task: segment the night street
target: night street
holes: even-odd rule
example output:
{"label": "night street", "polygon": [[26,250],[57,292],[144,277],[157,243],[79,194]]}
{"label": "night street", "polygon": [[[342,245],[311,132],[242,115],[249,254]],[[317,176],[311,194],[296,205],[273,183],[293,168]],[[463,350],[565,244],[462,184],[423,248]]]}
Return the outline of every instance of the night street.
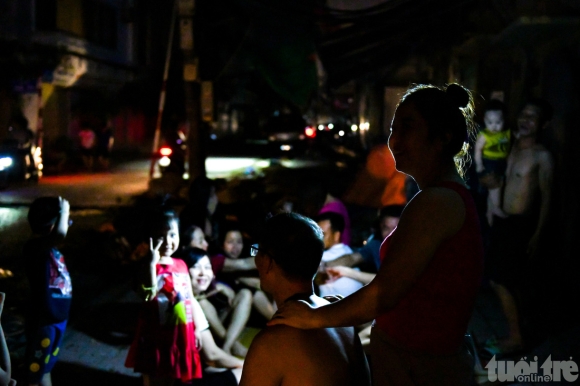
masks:
{"label": "night street", "polygon": [[[140,300],[133,288],[131,278],[134,273],[131,268],[111,259],[108,239],[99,231],[104,225],[111,224],[120,213],[134,205],[135,199],[147,192],[149,187],[157,194],[169,191],[174,179],[154,179],[150,185],[148,174],[151,160],[141,158],[133,161],[119,161],[106,173],[79,173],[43,177],[38,184],[18,183],[0,192],[0,273],[0,291],[5,292],[7,297],[2,320],[17,377],[22,377],[24,348],[23,316],[27,301],[28,284],[25,278],[21,250],[31,232],[26,219],[28,207],[34,198],[46,195],[61,195],[70,200],[72,225],[65,241],[63,249],[72,278],[74,289],[74,303],[70,322],[53,377],[56,385],[100,385],[107,384],[140,385],[139,375],[123,366],[132,335]],[[296,182],[311,169],[321,165],[320,161],[310,160],[259,159],[246,157],[209,157],[207,161],[208,175],[221,179],[229,186],[222,194],[226,200],[235,200],[238,195],[247,196],[247,187],[240,191],[240,182],[246,181],[253,187],[252,176],[247,177],[248,167],[254,175],[261,176],[272,165],[279,165],[287,171],[279,175],[293,175]],[[279,186],[293,186],[289,180]],[[279,181],[279,177],[271,176],[272,181]]]}
{"label": "night street", "polygon": [[504,384],[527,386],[555,383],[580,384],[580,261],[577,250],[580,210],[576,180],[580,166],[578,114],[580,101],[580,0],[0,0],[0,292],[6,293],[1,318],[7,349],[0,339],[0,386],[46,386],[125,385],[130,386],[342,385],[346,386]]}

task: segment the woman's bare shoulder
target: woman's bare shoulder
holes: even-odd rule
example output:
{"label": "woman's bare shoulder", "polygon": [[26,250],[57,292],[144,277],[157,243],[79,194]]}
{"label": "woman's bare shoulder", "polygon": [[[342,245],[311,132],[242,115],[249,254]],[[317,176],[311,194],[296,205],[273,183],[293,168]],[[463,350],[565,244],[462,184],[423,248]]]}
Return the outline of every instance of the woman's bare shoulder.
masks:
{"label": "woman's bare shoulder", "polygon": [[465,206],[462,197],[455,190],[445,187],[430,187],[420,191],[407,205],[399,223],[398,229],[409,228],[424,230],[424,227],[418,225],[423,224],[424,226],[431,224],[436,228],[448,230],[445,234],[455,233],[463,223],[465,216]]}

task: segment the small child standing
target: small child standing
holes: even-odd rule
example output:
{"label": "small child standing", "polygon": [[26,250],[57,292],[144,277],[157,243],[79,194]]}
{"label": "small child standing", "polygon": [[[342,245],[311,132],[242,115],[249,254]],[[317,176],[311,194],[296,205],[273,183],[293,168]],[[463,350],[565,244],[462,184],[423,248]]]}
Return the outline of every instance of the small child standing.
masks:
{"label": "small child standing", "polygon": [[72,283],[63,256],[57,248],[58,244],[65,238],[70,224],[69,219],[70,204],[61,197],[39,197],[31,204],[28,214],[28,219],[33,235],[25,244],[23,254],[26,264],[26,273],[31,287],[31,299],[26,321],[26,334],[27,338],[26,359],[28,384],[46,386],[52,384],[50,373],[57,360],[60,345],[62,341],[68,320],[72,297]]}
{"label": "small child standing", "polygon": [[504,218],[508,215],[501,208],[501,187],[507,164],[507,157],[510,151],[511,139],[511,131],[505,127],[506,109],[504,103],[496,99],[491,99],[484,108],[484,118],[485,128],[480,131],[476,140],[474,158],[476,167],[476,171],[481,184],[488,189],[487,220],[491,226],[493,215]]}
{"label": "small child standing", "polygon": [[[202,367],[196,341],[195,321],[205,319],[199,305],[193,296],[191,282],[187,265],[181,260],[170,257],[179,247],[179,231],[177,219],[173,211],[159,211],[152,215],[149,230],[150,255],[140,278],[141,291],[145,301],[139,317],[135,338],[129,350],[125,365],[143,374],[144,385],[173,385],[175,381],[188,382],[202,377]],[[201,313],[201,318],[194,313]]]}

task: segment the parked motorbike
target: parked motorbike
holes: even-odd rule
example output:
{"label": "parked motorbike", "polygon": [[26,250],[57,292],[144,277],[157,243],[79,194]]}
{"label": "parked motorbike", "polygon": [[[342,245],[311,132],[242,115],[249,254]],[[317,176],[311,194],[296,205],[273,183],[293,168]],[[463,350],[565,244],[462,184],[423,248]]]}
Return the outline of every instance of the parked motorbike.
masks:
{"label": "parked motorbike", "polygon": [[175,134],[175,138],[171,138],[172,136],[167,137],[162,147],[160,147],[155,156],[157,159],[156,164],[158,172],[162,175],[166,173],[173,173],[179,176],[183,176],[186,170],[186,137],[179,131]]}

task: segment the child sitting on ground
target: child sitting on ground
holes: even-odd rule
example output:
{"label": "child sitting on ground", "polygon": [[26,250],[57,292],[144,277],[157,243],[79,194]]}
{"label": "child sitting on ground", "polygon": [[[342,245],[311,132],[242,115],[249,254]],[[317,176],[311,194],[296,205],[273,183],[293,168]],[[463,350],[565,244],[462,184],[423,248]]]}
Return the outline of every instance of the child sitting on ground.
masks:
{"label": "child sitting on ground", "polygon": [[62,341],[68,320],[72,297],[72,283],[64,259],[57,246],[66,236],[70,224],[69,219],[70,204],[61,197],[39,197],[31,204],[28,214],[28,221],[33,233],[32,237],[26,242],[23,252],[27,276],[31,290],[31,299],[26,320],[27,329],[26,365],[28,384],[46,386],[52,384],[50,372],[56,363],[60,345]]}
{"label": "child sitting on ground", "polygon": [[491,226],[493,215],[504,218],[507,216],[501,208],[501,187],[507,164],[507,157],[509,153],[511,142],[511,133],[509,129],[505,128],[506,108],[502,101],[495,99],[491,99],[486,105],[484,109],[484,119],[485,127],[479,133],[475,144],[474,155],[476,170],[481,184],[488,189],[487,218]]}
{"label": "child sitting on ground", "polygon": [[[217,339],[222,342],[222,349],[239,357],[246,357],[247,349],[238,340],[245,327],[250,315],[252,304],[252,294],[250,290],[245,288],[240,289],[237,293],[227,285],[216,281],[207,251],[197,248],[186,248],[181,253],[181,257],[188,267],[192,283],[193,294],[199,302],[209,322],[211,331]],[[225,322],[229,319],[227,327]]]}

